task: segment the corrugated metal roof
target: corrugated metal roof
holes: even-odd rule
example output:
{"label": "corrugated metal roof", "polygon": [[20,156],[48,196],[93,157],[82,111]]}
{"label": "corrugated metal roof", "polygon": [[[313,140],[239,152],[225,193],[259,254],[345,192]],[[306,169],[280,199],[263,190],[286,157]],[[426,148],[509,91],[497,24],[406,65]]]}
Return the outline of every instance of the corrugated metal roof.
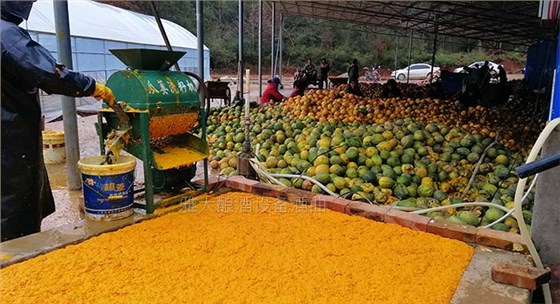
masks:
{"label": "corrugated metal roof", "polygon": [[276,1],[276,11],[280,13],[318,18],[335,21],[364,24],[403,29],[411,29],[418,32],[434,33],[434,25],[437,18],[439,35],[454,37],[461,37],[487,41],[507,43],[518,45],[530,45],[542,39],[554,38],[555,32],[555,24],[549,21],[543,21],[538,17],[539,1],[305,1]]}

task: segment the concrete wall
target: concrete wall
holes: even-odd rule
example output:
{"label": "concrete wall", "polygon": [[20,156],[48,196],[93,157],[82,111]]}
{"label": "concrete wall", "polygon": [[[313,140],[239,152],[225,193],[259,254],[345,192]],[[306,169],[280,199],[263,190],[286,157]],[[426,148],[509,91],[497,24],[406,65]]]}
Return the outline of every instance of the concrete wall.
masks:
{"label": "concrete wall", "polygon": [[[560,264],[560,167],[557,167],[541,172],[537,184],[535,200],[535,204],[533,208],[532,231],[532,236],[540,256],[544,264]],[[555,152],[560,151],[560,128],[557,128],[551,135],[543,148],[542,155],[545,156]]]}

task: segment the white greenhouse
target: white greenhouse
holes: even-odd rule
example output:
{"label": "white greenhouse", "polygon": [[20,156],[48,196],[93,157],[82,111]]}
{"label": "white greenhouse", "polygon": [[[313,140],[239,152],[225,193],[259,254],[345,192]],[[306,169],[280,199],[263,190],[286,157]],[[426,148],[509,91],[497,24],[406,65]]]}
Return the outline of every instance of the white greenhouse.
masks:
{"label": "white greenhouse", "polygon": [[[136,48],[167,49],[154,17],[126,10],[106,4],[88,0],[69,0],[68,5],[71,41],[73,58],[73,69],[104,83],[113,72],[127,67],[108,51],[114,49]],[[55,31],[53,0],[40,0],[35,2],[28,21],[19,25],[28,30],[32,38],[50,51],[53,56],[57,59],[57,45]],[[173,50],[187,52],[178,62],[182,71],[198,72],[197,37],[181,26],[167,20],[161,19]],[[59,97],[42,95],[41,99],[43,111],[48,121],[59,117],[61,112]],[[78,98],[77,103],[78,111],[90,112],[101,106],[91,98]],[[204,46],[204,80],[210,80],[210,50]]]}

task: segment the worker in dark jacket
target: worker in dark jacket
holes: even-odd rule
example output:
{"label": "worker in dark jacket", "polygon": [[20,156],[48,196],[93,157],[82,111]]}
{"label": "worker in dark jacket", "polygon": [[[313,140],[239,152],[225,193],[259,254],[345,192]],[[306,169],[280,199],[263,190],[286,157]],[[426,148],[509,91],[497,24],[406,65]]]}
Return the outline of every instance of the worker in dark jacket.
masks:
{"label": "worker in dark jacket", "polygon": [[56,63],[49,51],[31,39],[29,33],[17,25],[29,17],[33,1],[1,1],[1,8],[1,101],[1,159],[1,242],[40,231],[41,220],[54,211],[54,201],[50,187],[42,155],[41,112],[39,101],[39,89],[51,94],[61,94],[71,96],[93,96],[98,99],[104,99],[109,103],[115,103],[111,90],[88,77],[71,71]]}
{"label": "worker in dark jacket", "polygon": [[349,84],[348,85],[345,91],[345,93],[347,93],[362,97],[364,96],[363,93],[360,88],[359,85],[358,81],[354,81]]}
{"label": "worker in dark jacket", "polygon": [[351,83],[355,81],[358,82],[359,74],[359,72],[357,63],[357,59],[353,59],[351,64],[348,69],[348,83]]}
{"label": "worker in dark jacket", "polygon": [[313,63],[311,58],[308,58],[306,64],[305,64],[303,69],[307,74],[310,80],[310,82],[314,82],[317,78],[317,69],[315,64]]}
{"label": "worker in dark jacket", "polygon": [[397,82],[393,79],[389,79],[382,87],[381,98],[392,98],[401,97],[402,93],[398,87]]}
{"label": "worker in dark jacket", "polygon": [[503,104],[509,99],[512,90],[507,78],[507,73],[502,65],[498,66],[499,79],[499,83],[491,83],[486,86],[481,92],[479,104],[483,106],[489,107],[496,106]]}
{"label": "worker in dark jacket", "polygon": [[322,58],[320,64],[320,74],[319,85],[319,89],[328,88],[328,75],[331,68],[330,63],[325,59],[327,58]]}
{"label": "worker in dark jacket", "polygon": [[290,97],[303,96],[307,87],[311,84],[311,80],[308,73],[307,73],[305,69],[302,69],[297,71],[294,75],[293,89],[289,96]]}

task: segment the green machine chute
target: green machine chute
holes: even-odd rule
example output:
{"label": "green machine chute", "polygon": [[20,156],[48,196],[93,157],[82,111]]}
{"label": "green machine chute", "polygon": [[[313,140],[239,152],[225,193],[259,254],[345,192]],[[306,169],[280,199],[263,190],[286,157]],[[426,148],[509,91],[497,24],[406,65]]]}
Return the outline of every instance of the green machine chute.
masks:
{"label": "green machine chute", "polygon": [[[125,114],[119,114],[120,109],[114,110],[105,105],[99,113],[97,126],[102,154],[105,150],[105,142],[112,130],[121,130],[127,134],[123,149],[143,161],[146,197],[146,205],[142,206],[149,213],[153,212],[155,203],[153,197],[154,191],[175,191],[187,186],[196,173],[196,162],[208,157],[208,147],[205,137],[205,125],[206,113],[202,96],[199,92],[199,85],[205,86],[192,76],[182,72],[168,70],[186,53],[182,52],[145,49],[110,50],[120,60],[127,65],[127,69],[115,72],[109,78],[106,85],[112,90],[118,104]],[[201,131],[202,138],[195,135],[195,131]]]}

